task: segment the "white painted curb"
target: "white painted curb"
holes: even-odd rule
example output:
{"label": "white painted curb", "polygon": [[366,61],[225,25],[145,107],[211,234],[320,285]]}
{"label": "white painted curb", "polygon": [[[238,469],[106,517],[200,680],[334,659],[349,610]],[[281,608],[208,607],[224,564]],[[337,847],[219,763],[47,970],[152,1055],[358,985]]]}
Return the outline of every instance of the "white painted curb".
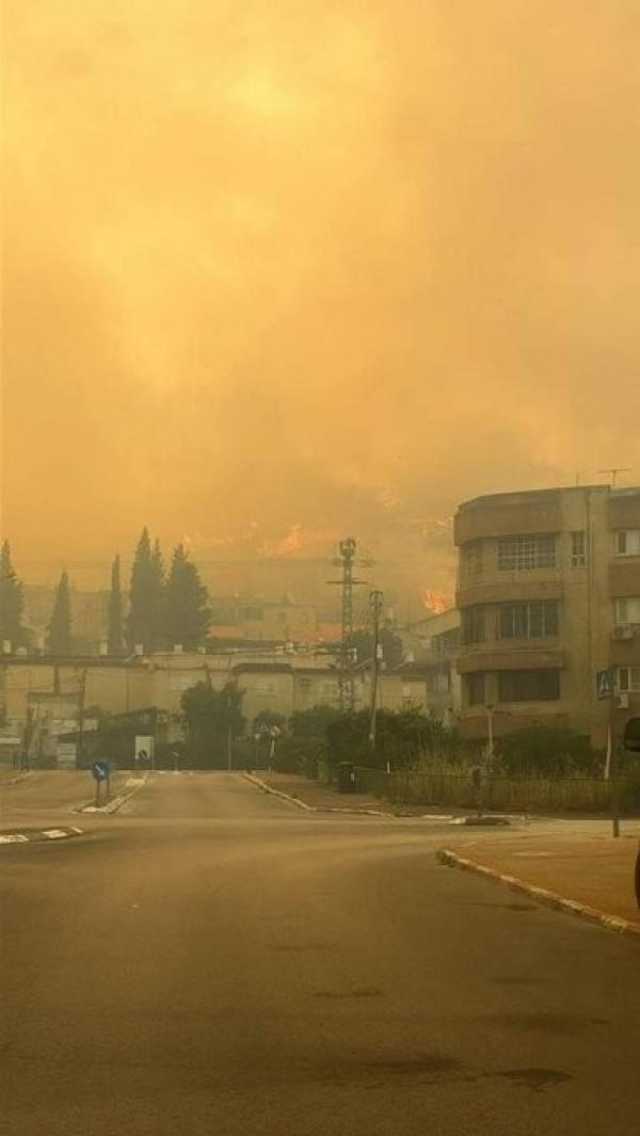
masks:
{"label": "white painted curb", "polygon": [[273,795],[297,806],[305,811],[316,812],[316,808],[307,804],[299,799],[274,789],[266,784],[265,782],[251,774],[245,772],[243,775],[245,779],[266,793]]}
{"label": "white painted curb", "polygon": [[298,799],[273,788],[260,779],[251,774],[244,772],[244,777],[263,791],[287,801],[307,811],[319,814],[330,814],[334,813],[355,816],[373,816],[397,819],[393,814],[375,810],[359,810],[329,806],[325,807],[312,806]]}
{"label": "white painted curb", "polygon": [[640,923],[634,923],[617,916],[610,915],[577,901],[571,900],[543,888],[531,885],[516,877],[498,872],[474,861],[462,857],[447,849],[441,849],[436,852],[436,857],[443,865],[473,872],[491,880],[505,884],[512,890],[526,894],[541,904],[557,909],[598,924],[617,933],[640,937]]}
{"label": "white painted curb", "polygon": [[59,828],[44,830],[38,830],[26,833],[8,833],[0,834],[0,845],[22,844],[40,842],[43,840],[55,840],[64,839],[83,834],[83,830],[72,825],[71,827],[63,829]]}

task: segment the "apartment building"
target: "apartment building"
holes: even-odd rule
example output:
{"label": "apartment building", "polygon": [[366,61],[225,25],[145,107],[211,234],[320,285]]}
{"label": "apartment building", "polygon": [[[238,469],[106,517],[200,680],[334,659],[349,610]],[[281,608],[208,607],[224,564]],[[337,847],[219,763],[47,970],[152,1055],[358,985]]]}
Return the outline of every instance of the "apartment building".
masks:
{"label": "apartment building", "polygon": [[487,737],[490,717],[496,735],[539,722],[571,727],[590,735],[595,746],[606,742],[609,706],[596,695],[596,672],[612,667],[616,684],[616,728],[622,730],[628,718],[640,712],[640,488],[614,489],[600,485],[483,496],[460,505],[455,520],[455,541],[459,551],[457,603],[461,614],[461,644],[457,667],[462,679],[462,727],[469,736]]}

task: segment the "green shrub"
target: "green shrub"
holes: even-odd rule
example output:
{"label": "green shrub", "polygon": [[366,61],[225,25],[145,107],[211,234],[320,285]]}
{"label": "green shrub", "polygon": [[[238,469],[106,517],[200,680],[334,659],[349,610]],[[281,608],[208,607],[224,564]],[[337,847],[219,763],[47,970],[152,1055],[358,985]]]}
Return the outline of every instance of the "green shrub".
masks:
{"label": "green shrub", "polygon": [[572,775],[597,776],[602,770],[602,757],[592,748],[588,737],[568,728],[539,725],[518,730],[503,737],[496,743],[497,769],[509,775],[522,776],[565,777]]}

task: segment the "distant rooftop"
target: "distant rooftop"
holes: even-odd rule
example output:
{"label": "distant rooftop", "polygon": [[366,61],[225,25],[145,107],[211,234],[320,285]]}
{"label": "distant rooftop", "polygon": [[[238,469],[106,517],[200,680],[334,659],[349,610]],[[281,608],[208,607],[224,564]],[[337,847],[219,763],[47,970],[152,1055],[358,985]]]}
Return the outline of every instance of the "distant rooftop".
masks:
{"label": "distant rooftop", "polygon": [[524,498],[531,499],[535,498],[540,499],[551,498],[561,493],[571,493],[582,494],[586,492],[597,492],[608,493],[615,496],[623,496],[640,494],[640,486],[624,487],[617,486],[614,488],[606,484],[591,484],[589,485],[574,485],[525,490],[517,490],[483,495],[463,502],[458,507],[459,511],[485,506],[490,503],[507,505],[516,503]]}

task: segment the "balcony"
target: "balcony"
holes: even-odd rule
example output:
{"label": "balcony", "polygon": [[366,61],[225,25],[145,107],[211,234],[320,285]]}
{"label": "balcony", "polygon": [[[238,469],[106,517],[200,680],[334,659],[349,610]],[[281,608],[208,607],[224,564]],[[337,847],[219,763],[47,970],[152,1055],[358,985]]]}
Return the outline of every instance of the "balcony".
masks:
{"label": "balcony", "polygon": [[618,557],[617,559],[609,563],[609,594],[615,598],[621,598],[640,594],[640,556]]}
{"label": "balcony", "polygon": [[457,661],[457,669],[459,674],[466,674],[483,671],[562,669],[566,666],[565,653],[557,644],[557,640],[551,640],[543,645],[540,640],[518,640],[517,645],[511,640],[507,646],[505,640],[497,640],[467,645],[461,648]]}
{"label": "balcony", "polygon": [[462,577],[456,596],[456,606],[462,608],[478,604],[495,604],[509,602],[525,602],[531,600],[562,599],[564,588],[561,572],[557,569],[537,569],[526,572],[504,572],[492,571],[490,580],[466,580]]}
{"label": "balcony", "polygon": [[610,657],[612,665],[640,665],[640,625],[634,624],[616,625],[611,632],[611,640]]}

